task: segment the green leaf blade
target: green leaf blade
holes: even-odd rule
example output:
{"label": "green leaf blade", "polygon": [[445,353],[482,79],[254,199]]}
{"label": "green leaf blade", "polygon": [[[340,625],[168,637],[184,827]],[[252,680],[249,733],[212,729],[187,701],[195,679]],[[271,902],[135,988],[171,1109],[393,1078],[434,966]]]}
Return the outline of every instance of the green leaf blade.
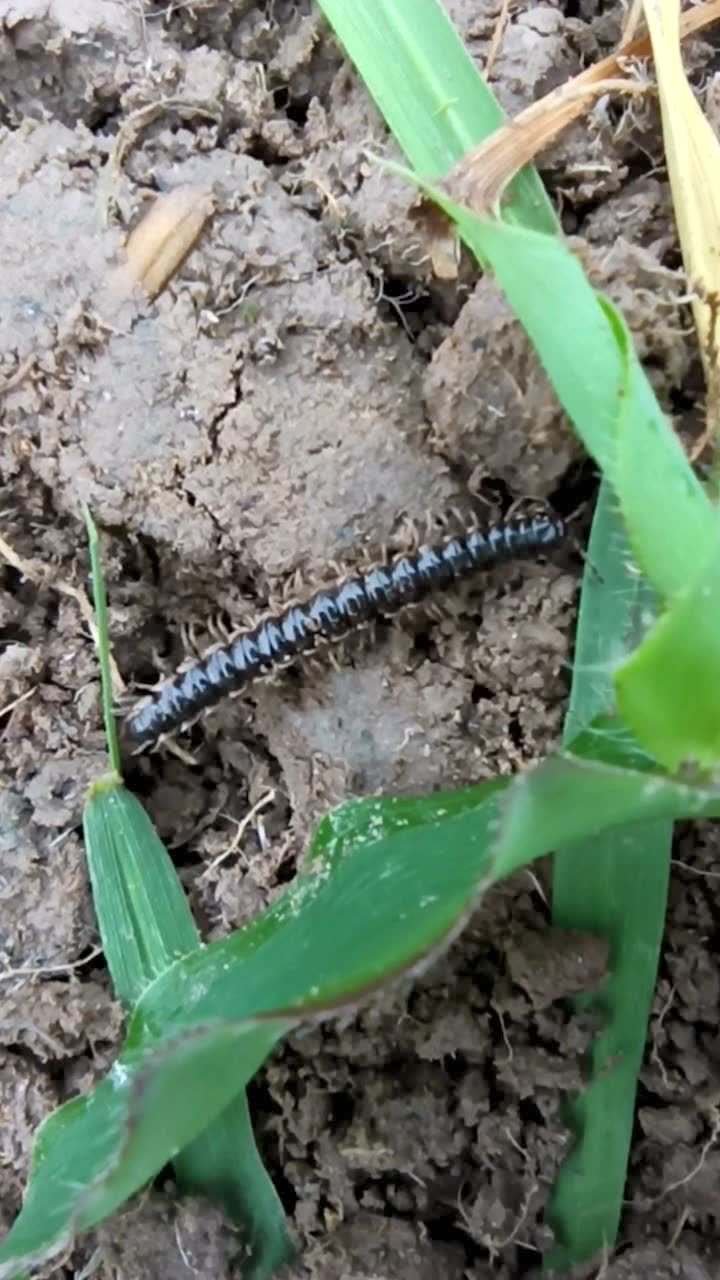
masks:
{"label": "green leaf blade", "polygon": [[[595,458],[615,491],[630,543],[643,573],[664,599],[671,599],[686,588],[689,567],[704,559],[716,536],[716,513],[688,461],[672,427],[658,405],[620,314],[594,291],[573,254],[560,239],[482,218],[450,201],[442,191],[424,184],[426,191],[456,220],[461,236],[480,261],[487,262],[532,341],[558,397],[591,455]],[[568,313],[573,317],[572,328],[567,325]]]}
{"label": "green leaf blade", "polygon": [[83,816],[86,851],[96,913],[106,959],[118,998],[130,1009],[148,985],[177,959],[200,946],[200,938],[183,889],[171,860],[139,801],[121,785],[90,794]]}
{"label": "green leaf blade", "polygon": [[252,1076],[287,1024],[258,1027],[220,1025],[195,1028],[181,1037],[139,1053],[127,1048],[102,1082],[90,1094],[64,1105],[43,1123],[35,1140],[29,1189],[20,1214],[0,1248],[0,1280],[7,1280],[61,1251],[81,1231],[94,1226],[117,1209],[198,1134],[227,1106]]}
{"label": "green leaf blade", "polygon": [[[576,1143],[556,1176],[546,1215],[557,1239],[545,1262],[560,1271],[598,1255],[617,1238],[633,1130],[637,1078],[643,1056],[664,924],[672,842],[672,823],[658,820],[641,822],[556,848],[553,869],[553,923],[561,928],[586,930],[606,938],[610,945],[610,973],[600,992],[577,999],[579,1008],[596,1008],[604,1026],[593,1042],[589,1085],[570,1105],[570,1122]],[[633,571],[632,558],[613,489],[603,480],[595,514],[581,596],[572,688],[565,728],[565,741],[583,751],[592,719],[613,706],[612,678],[619,662],[640,640],[657,613],[657,599],[645,580]],[[631,756],[650,778],[650,762],[638,754]],[[609,743],[600,739],[601,753],[610,754]]]}
{"label": "green leaf blade", "polygon": [[[580,835],[594,825],[600,831],[638,811],[639,798],[646,797],[651,813],[720,813],[720,788],[682,786],[660,774],[630,768],[617,789],[623,758],[632,764],[637,756],[620,737],[614,767],[567,755],[538,768],[521,798],[518,820],[501,813],[517,784],[474,788],[470,799],[457,792],[444,818],[434,797],[426,798],[428,825],[397,826],[395,810],[387,820],[392,833],[377,839],[378,809],[355,810],[355,842],[338,858],[313,863],[261,919],[230,938],[187,954],[146,988],[131,1020],[126,1045],[109,1077],[64,1120],[61,1144],[47,1140],[54,1118],[41,1130],[28,1200],[0,1254],[0,1277],[15,1275],[27,1265],[27,1253],[19,1257],[18,1240],[49,1248],[45,1209],[48,1198],[63,1198],[64,1225],[55,1247],[61,1248],[69,1230],[90,1226],[111,1212],[199,1133],[238,1093],[282,1034],[299,1021],[351,1006],[391,976],[409,971],[451,934],[489,881],[547,851],[559,836]],[[557,777],[586,792],[585,821],[580,801],[570,828],[557,803]],[[358,823],[366,817],[365,839]]]}
{"label": "green leaf blade", "polygon": [[[115,784],[93,789],[84,811],[85,844],[94,900],[104,951],[117,995],[130,1010],[152,982],[182,956],[201,950],[200,938],[182,885],[166,850],[139,801],[115,779]],[[216,1199],[243,1229],[249,1247],[251,1272],[259,1280],[271,1274],[276,1263],[290,1259],[292,1247],[282,1206],[257,1150],[244,1092],[241,1086],[218,1115],[212,1115],[207,1128],[193,1135],[190,1146],[178,1150],[173,1163],[180,1187]],[[179,1119],[168,1131],[179,1134]]]}
{"label": "green leaf blade", "polygon": [[660,819],[598,836],[583,847],[567,845],[556,855],[553,885],[553,923],[559,927],[581,929],[607,937],[610,944],[610,976],[597,995],[577,1001],[581,1008],[597,1007],[605,1025],[592,1044],[589,1085],[571,1104],[569,1121],[576,1143],[556,1176],[546,1215],[557,1239],[545,1262],[549,1268],[563,1270],[599,1255],[616,1240],[624,1204],[626,1176],[633,1132],[637,1082],[644,1055],[649,1014],[654,993],[665,917],[672,845],[672,823]]}

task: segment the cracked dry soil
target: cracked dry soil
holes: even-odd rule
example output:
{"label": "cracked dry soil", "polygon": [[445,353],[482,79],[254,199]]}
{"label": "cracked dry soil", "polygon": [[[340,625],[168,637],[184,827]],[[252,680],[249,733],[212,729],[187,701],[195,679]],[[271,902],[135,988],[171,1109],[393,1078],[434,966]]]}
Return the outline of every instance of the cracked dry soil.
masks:
{"label": "cracked dry soil", "polygon": [[[281,595],[298,578],[313,585],[372,549],[403,540],[402,521],[482,510],[491,516],[520,497],[549,499],[566,514],[591,496],[594,480],[519,329],[492,283],[467,270],[451,286],[432,279],[404,187],[366,162],[365,148],[393,151],[382,124],[310,3],[209,0],[181,5],[13,0],[0,6],[0,164],[2,271],[0,326],[2,533],[18,555],[48,565],[52,581],[87,581],[80,503],[89,502],[103,530],[116,660],[130,686],[171,670],[216,616],[235,626]],[[293,1035],[259,1074],[250,1093],[260,1143],[303,1250],[288,1274],[315,1280],[506,1280],[539,1275],[544,1202],[570,1140],[561,1117],[592,1033],[567,1005],[579,978],[547,935],[544,867],[494,891],[450,952],[413,986],[385,996],[353,1019]],[[324,662],[222,707],[184,740],[194,765],[165,752],[138,762],[131,779],[173,852],[205,936],[216,938],[257,914],[290,878],[317,816],[350,794],[419,792],[515,770],[547,752],[561,729],[580,563],[572,555],[562,563],[514,565],[446,598],[441,622],[407,615],[351,649],[336,669]],[[55,1105],[98,1080],[117,1050],[122,1026],[98,948],[78,825],[84,788],[103,763],[96,660],[76,601],[0,562],[0,705],[0,835],[0,1227],[6,1228],[20,1204],[33,1129]],[[717,1011],[718,837],[710,825],[681,830],[651,1036],[641,1082],[621,1247],[616,1256],[581,1273],[615,1280],[720,1277]],[[604,100],[542,160],[542,173],[598,284],[623,308],[659,395],[687,434],[699,429],[699,367],[686,315],[656,108],[651,98],[627,107]],[[57,1275],[219,1277],[239,1274],[240,1241],[220,1215],[193,1201],[178,1202],[164,1179],[78,1245]],[[491,82],[511,114],[616,44],[622,6],[583,1],[518,8],[506,30]],[[218,212],[182,271],[153,305],[117,304],[106,286],[127,228],[156,194],[186,183],[214,192]],[[498,11],[484,0],[447,0],[471,53],[484,64]],[[698,38],[686,50],[711,119],[717,123],[720,81],[716,51]],[[234,845],[237,823],[257,804],[255,822]]]}

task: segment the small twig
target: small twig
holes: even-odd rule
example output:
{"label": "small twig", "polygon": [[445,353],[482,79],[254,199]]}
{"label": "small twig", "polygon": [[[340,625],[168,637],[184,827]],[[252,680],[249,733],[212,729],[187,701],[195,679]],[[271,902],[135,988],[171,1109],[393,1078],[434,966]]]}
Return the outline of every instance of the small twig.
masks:
{"label": "small twig", "polygon": [[0,718],[11,713],[16,707],[25,701],[37,691],[36,685],[27,690],[5,706],[0,708]]}
{"label": "small twig", "polygon": [[709,1152],[720,1136],[720,1113],[714,1107],[711,1112],[713,1121],[711,1133],[702,1148],[697,1161],[687,1174],[667,1185],[651,1203],[656,1203],[676,1190],[692,1181],[703,1168]]}
{"label": "small twig", "polygon": [[674,1249],[685,1226],[690,1215],[689,1205],[685,1205],[682,1210],[679,1216],[678,1221],[674,1229],[668,1245],[669,1250]]}
{"label": "small twig", "polygon": [[548,900],[543,888],[538,877],[532,870],[525,868],[525,874],[532,883],[533,887],[540,897],[544,905],[548,906]]}
{"label": "small twig", "polygon": [[171,96],[146,104],[131,112],[122,123],[117,133],[113,147],[99,183],[101,209],[107,223],[115,189],[121,184],[124,163],[145,129],[164,115],[172,111],[177,112],[184,119],[200,115],[219,124],[222,119],[222,109],[212,107],[208,101],[198,101],[175,96]]}
{"label": "small twig", "polygon": [[660,1071],[665,1088],[670,1089],[670,1083],[668,1075],[658,1049],[658,1036],[665,1018],[671,1006],[675,996],[676,986],[672,985],[666,1000],[653,1026],[652,1033],[652,1040],[651,1061],[657,1065]]}
{"label": "small twig", "polygon": [[632,0],[623,28],[620,43],[621,49],[632,43],[637,36],[638,32],[643,20],[643,0]]}
{"label": "small twig", "polygon": [[274,789],[270,789],[255,803],[242,820],[237,821],[237,829],[229,846],[213,860],[203,872],[200,878],[202,880],[209,876],[220,864],[237,851],[241,840],[247,828],[255,817],[264,809],[275,801],[276,793]]}
{"label": "small twig", "polygon": [[219,318],[229,314],[244,303],[251,289],[262,280],[262,273],[256,273],[242,285],[239,295],[230,303],[225,307],[214,310],[213,314]]}
{"label": "small twig", "polygon": [[499,1021],[502,1036],[507,1052],[507,1057],[506,1061],[508,1065],[511,1065],[514,1059],[514,1054],[510,1040],[507,1033],[504,1016],[500,1008],[497,1004],[493,1003],[491,1005]]}
{"label": "small twig", "polygon": [[489,79],[502,42],[509,17],[511,0],[502,0],[500,10],[495,23],[484,68],[484,76]]}
{"label": "small twig", "polygon": [[671,859],[671,865],[679,867],[688,872],[703,878],[711,879],[720,878],[720,872],[716,871],[708,871],[694,866],[678,859]]}
{"label": "small twig", "polygon": [[609,1269],[609,1262],[610,1252],[606,1242],[603,1246],[602,1257],[599,1269],[595,1275],[594,1280],[606,1280]]}
{"label": "small twig", "polygon": [[200,1274],[197,1267],[193,1264],[184,1247],[182,1241],[180,1229],[180,1224],[176,1219],[174,1230],[175,1238],[178,1251],[185,1267],[196,1275]]}
{"label": "small twig", "polygon": [[102,947],[98,946],[92,950],[89,954],[81,959],[56,965],[29,966],[7,969],[0,972],[0,981],[4,981],[18,976],[31,977],[47,974],[71,972],[89,963],[102,954]]}
{"label": "small twig", "polygon": [[103,1265],[105,1260],[102,1246],[98,1246],[93,1252],[82,1270],[76,1273],[75,1280],[87,1280],[97,1272],[99,1268]]}

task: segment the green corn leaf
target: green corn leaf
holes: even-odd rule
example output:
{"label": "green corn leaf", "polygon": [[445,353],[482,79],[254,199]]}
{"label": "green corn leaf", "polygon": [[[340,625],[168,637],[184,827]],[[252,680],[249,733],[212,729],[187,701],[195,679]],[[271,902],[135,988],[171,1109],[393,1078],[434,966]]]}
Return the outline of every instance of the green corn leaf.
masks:
{"label": "green corn leaf", "polygon": [[[557,1241],[547,1260],[548,1266],[562,1270],[602,1252],[616,1238],[620,1220],[633,1127],[637,1077],[643,1057],[664,923],[672,841],[670,821],[639,822],[557,848],[553,862],[553,922],[558,927],[584,930],[606,937],[610,945],[609,977],[599,992],[577,998],[577,1006],[598,1009],[603,1029],[594,1041],[589,1085],[571,1105],[569,1121],[577,1142],[556,1177],[547,1213]],[[633,570],[632,556],[619,515],[617,498],[604,480],[597,503],[582,590],[570,702],[565,727],[565,741],[573,741],[596,717],[613,709],[613,673],[654,622],[659,604],[644,579]]]}
{"label": "green corn leaf", "polygon": [[181,884],[171,860],[139,801],[112,775],[93,786],[83,816],[86,852],[95,909],[107,962],[116,995],[127,1008],[132,1008],[148,985],[178,958],[198,948],[201,940]]}
{"label": "green corn leaf", "polygon": [[[130,1010],[148,986],[179,957],[199,949],[200,939],[183,889],[170,858],[140,803],[112,776],[93,787],[84,812],[85,844],[95,907],[107,962],[117,996]],[[281,1202],[258,1154],[244,1092],[239,1089],[219,1116],[173,1158],[175,1174],[181,1191],[203,1194],[222,1205],[230,1217],[242,1227],[249,1253],[246,1280],[262,1280],[293,1253]]]}
{"label": "green corn leaf", "polygon": [[[282,1034],[294,1023],[355,1004],[390,976],[410,970],[452,933],[485,886],[551,848],[625,822],[720,814],[720,788],[677,781],[654,768],[618,724],[604,720],[590,726],[573,742],[573,751],[560,754],[524,776],[407,804],[405,815],[392,803],[376,800],[357,805],[320,829],[324,849],[268,912],[240,932],[180,959],[146,988],[131,1019],[126,1046],[106,1079],[89,1095],[64,1106],[43,1124],[37,1139],[28,1194],[22,1212],[0,1250],[0,1277],[16,1276],[34,1262],[55,1255],[75,1232],[102,1220],[191,1141],[236,1097]],[[610,763],[598,758],[598,741],[605,743]]]}
{"label": "green corn leaf", "polygon": [[242,1271],[243,1280],[265,1280],[280,1266],[291,1259],[294,1253],[283,1208],[273,1184],[265,1169],[256,1147],[246,1095],[243,1088],[216,1118],[173,1159],[173,1166],[180,1191],[186,1194],[202,1195],[221,1205],[231,1220],[241,1224],[248,1256]]}
{"label": "green corn leaf", "polygon": [[720,759],[720,637],[720,528],[718,524],[714,541],[705,549],[704,564],[696,577],[694,564],[688,574],[690,582],[687,590],[679,594],[644,642],[616,673],[614,682],[619,710],[638,738],[650,745],[657,758],[668,768],[675,769],[689,762],[711,769]]}
{"label": "green corn leaf", "polygon": [[[98,1089],[57,1111],[39,1131],[24,1209],[0,1250],[0,1276],[16,1276],[28,1266],[55,1255],[76,1233],[106,1216],[165,1163],[198,1139],[235,1098],[281,1035],[296,1022],[354,1003],[393,974],[411,969],[451,934],[486,885],[553,847],[575,848],[578,875],[604,833],[647,835],[650,822],[720,813],[720,794],[713,782],[671,778],[653,763],[654,730],[646,713],[635,716],[635,739],[623,723],[592,714],[573,725],[571,747],[529,774],[449,795],[398,803],[375,800],[348,806],[322,824],[305,872],[271,910],[238,934],[178,960],[143,990],[120,1058]],[[539,235],[525,227],[556,232],[532,186],[513,188],[513,226],[482,220],[452,205],[440,191],[431,193],[457,221],[462,236],[483,262],[489,262],[531,336],[563,405],[613,484],[634,557],[668,608],[701,583],[706,548],[714,544],[716,517],[648,387],[620,317],[595,294],[556,234]],[[361,6],[325,0],[324,6],[411,160],[427,176],[436,177],[494,125],[492,100],[456,38],[447,37],[448,21],[433,0],[365,0]],[[362,42],[373,27],[376,58],[390,49],[391,59],[375,79]],[[658,681],[667,657],[661,654],[652,676]],[[478,116],[468,120],[476,89]]]}

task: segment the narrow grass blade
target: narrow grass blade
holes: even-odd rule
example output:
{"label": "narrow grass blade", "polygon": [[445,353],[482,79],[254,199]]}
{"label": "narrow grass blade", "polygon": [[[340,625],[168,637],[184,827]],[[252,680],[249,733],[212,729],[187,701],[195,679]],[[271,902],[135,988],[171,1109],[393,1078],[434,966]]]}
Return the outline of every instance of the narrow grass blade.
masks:
{"label": "narrow grass blade", "polygon": [[[556,1235],[556,1245],[547,1258],[547,1266],[564,1270],[614,1245],[620,1220],[634,1118],[637,1077],[643,1056],[665,915],[672,840],[671,822],[637,823],[587,840],[582,847],[569,843],[556,849],[553,870],[553,921],[558,927],[587,930],[608,938],[610,945],[610,975],[601,992],[577,1000],[579,1007],[597,1007],[604,1024],[593,1045],[591,1079],[587,1089],[571,1103],[569,1121],[577,1143],[557,1176],[548,1210],[548,1220]],[[631,556],[612,489],[603,481],[596,509],[581,599],[571,695],[564,736],[569,743],[598,715],[613,708],[613,671],[653,621],[658,603],[642,577],[632,571]]]}
{"label": "narrow grass blade", "polygon": [[[83,814],[86,852],[95,908],[105,956],[118,998],[130,1011],[148,986],[178,958],[200,948],[201,941],[182,885],[167,852],[139,802],[122,785],[117,772],[94,784]],[[175,1169],[180,1187],[216,1199],[243,1229],[249,1250],[249,1276],[262,1280],[293,1254],[281,1203],[257,1151],[244,1091],[240,1091],[190,1146],[176,1154]],[[106,728],[110,750],[118,751],[111,695],[106,597],[97,532],[89,512],[85,511],[90,540]]]}
{"label": "narrow grass blade", "polygon": [[89,509],[86,505],[83,509],[88,538],[98,641],[97,645],[98,655],[101,671],[101,691],[104,725],[111,768],[118,777],[121,772],[120,753],[113,705],[108,620],[106,591],[100,553],[98,532]]}
{"label": "narrow grass blade", "polygon": [[94,905],[105,955],[117,998],[130,1009],[148,985],[176,959],[200,946],[200,938],[182,886],[170,858],[138,801],[123,787],[120,775],[120,760],[112,695],[107,599],[97,529],[87,506],[84,511],[88,535],[97,625],[97,644],[101,673],[102,700],[108,749],[115,772],[92,785],[83,813],[85,844]]}
{"label": "narrow grass blade", "polygon": [[585,845],[584,874],[571,869],[580,849],[567,845],[558,851],[553,886],[553,922],[559,927],[588,930],[609,939],[611,975],[600,994],[590,1002],[601,1010],[605,1025],[592,1047],[590,1084],[570,1106],[569,1123],[577,1143],[558,1174],[546,1215],[558,1242],[547,1258],[548,1267],[564,1269],[613,1247],[620,1222],[634,1120],[637,1078],[642,1063],[664,924],[672,842],[672,823],[665,821],[638,824],[593,839]]}
{"label": "narrow grass blade", "polygon": [[[360,4],[342,0],[319,0],[319,4],[411,164],[422,176],[430,179],[443,177],[469,149],[491,134],[507,118],[480,74],[438,0],[363,0]],[[504,218],[552,234],[560,232],[556,216],[537,172],[530,166],[519,173],[508,188],[508,201],[502,205]]]}

